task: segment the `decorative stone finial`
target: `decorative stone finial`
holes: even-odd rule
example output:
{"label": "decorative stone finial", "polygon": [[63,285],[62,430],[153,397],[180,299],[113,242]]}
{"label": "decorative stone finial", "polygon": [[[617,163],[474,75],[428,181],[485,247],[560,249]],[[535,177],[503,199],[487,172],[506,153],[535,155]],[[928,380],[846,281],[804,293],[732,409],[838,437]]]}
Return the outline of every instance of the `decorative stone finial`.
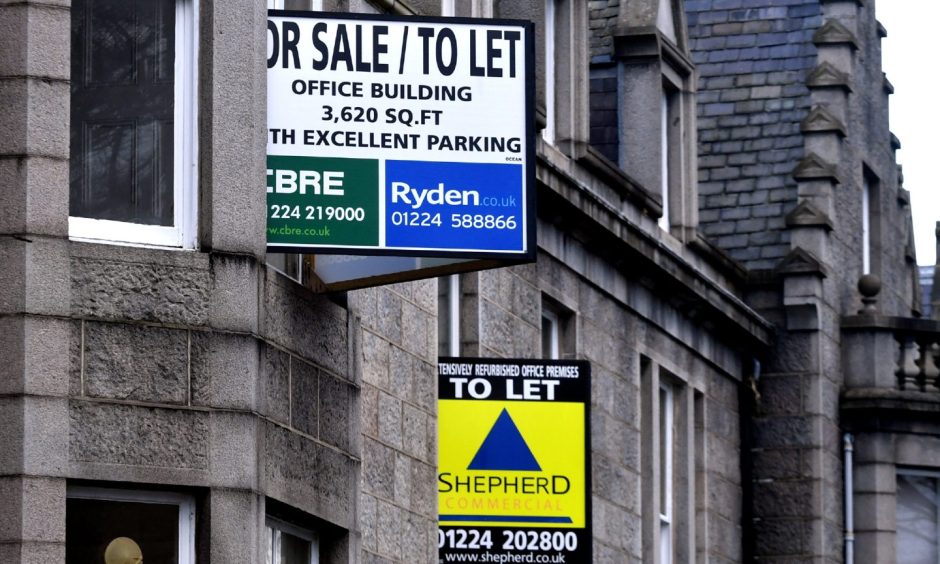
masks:
{"label": "decorative stone finial", "polygon": [[882,285],[880,278],[873,274],[866,274],[860,277],[857,287],[862,296],[861,300],[863,304],[862,308],[858,314],[873,314],[877,313],[877,296],[880,292]]}

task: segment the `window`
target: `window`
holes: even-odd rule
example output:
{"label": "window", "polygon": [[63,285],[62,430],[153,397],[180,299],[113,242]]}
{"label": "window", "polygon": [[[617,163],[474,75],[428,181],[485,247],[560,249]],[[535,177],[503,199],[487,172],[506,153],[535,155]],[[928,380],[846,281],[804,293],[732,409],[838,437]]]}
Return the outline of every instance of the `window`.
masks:
{"label": "window", "polygon": [[[691,241],[697,238],[698,204],[696,192],[695,84],[694,67],[688,47],[683,8],[674,0],[659,0],[655,3],[620,3],[617,29],[611,29],[613,43],[609,56],[596,55],[591,58],[590,79],[590,143],[595,152],[606,159],[604,166],[624,172],[629,184],[638,186],[637,201],[648,207],[647,212],[657,217],[659,227],[682,241]],[[596,15],[591,26],[607,26],[604,16]]]}
{"label": "window", "polygon": [[295,526],[286,522],[269,516],[267,520],[266,535],[266,564],[319,564],[319,545],[317,537],[312,531]]}
{"label": "window", "polygon": [[460,278],[457,274],[438,278],[438,328],[439,356],[447,356],[456,357],[460,355]]}
{"label": "window", "polygon": [[670,229],[669,207],[670,164],[671,148],[669,132],[670,112],[670,93],[664,90],[660,109],[661,123],[660,145],[661,147],[661,193],[663,206],[663,212],[658,221],[659,226],[666,231]]}
{"label": "window", "polygon": [[268,9],[275,9],[292,10],[303,11],[317,11],[322,10],[322,0],[268,0]]}
{"label": "window", "polygon": [[642,403],[641,408],[643,498],[642,498],[644,562],[663,564],[694,561],[696,554],[707,554],[707,515],[705,509],[706,474],[704,456],[704,395],[644,356],[641,360]]}
{"label": "window", "polygon": [[862,274],[878,273],[879,269],[880,235],[880,226],[879,222],[880,212],[880,200],[879,179],[866,165],[863,169],[863,179],[860,197],[861,213],[861,250]]}
{"label": "window", "polygon": [[541,351],[543,359],[571,359],[575,357],[576,353],[575,328],[574,313],[569,309],[545,295],[542,302],[541,327]]}
{"label": "window", "polygon": [[674,445],[674,397],[672,385],[660,380],[659,387],[659,474],[658,479],[660,496],[659,507],[658,539],[660,548],[658,563],[667,564],[672,563],[673,547],[672,527],[673,517],[673,493],[674,471],[673,459]]}
{"label": "window", "polygon": [[940,548],[938,544],[940,537],[940,484],[940,473],[905,470],[898,473],[897,480],[896,521],[897,525],[896,552],[898,564],[935,564],[940,561]]}
{"label": "window", "polygon": [[549,143],[555,143],[555,126],[556,120],[555,95],[556,83],[555,37],[556,33],[555,24],[556,0],[545,0],[545,50],[544,54],[545,68],[545,96],[546,124],[542,132],[543,139]]}
{"label": "window", "polygon": [[560,359],[559,345],[560,323],[557,315],[553,311],[547,310],[543,310],[542,317],[542,357],[548,359]]}
{"label": "window", "polygon": [[132,558],[141,558],[145,562],[174,562],[180,564],[193,564],[195,560],[194,523],[194,502],[193,497],[179,493],[85,487],[70,487],[67,492],[66,509],[66,564],[76,564],[112,562],[116,553]]}
{"label": "window", "polygon": [[298,282],[303,283],[303,255],[299,254],[283,253],[267,253],[266,258],[266,263],[277,271]]}
{"label": "window", "polygon": [[195,0],[148,0],[106,1],[74,0],[71,11],[70,196],[69,234],[76,238],[164,246],[195,248],[196,242],[196,12]]}
{"label": "window", "polygon": [[862,274],[869,274],[871,271],[871,244],[870,211],[871,187],[866,176],[863,182],[861,198],[862,244]]}
{"label": "window", "polygon": [[456,0],[441,0],[441,15],[445,17],[452,17],[456,15]]}

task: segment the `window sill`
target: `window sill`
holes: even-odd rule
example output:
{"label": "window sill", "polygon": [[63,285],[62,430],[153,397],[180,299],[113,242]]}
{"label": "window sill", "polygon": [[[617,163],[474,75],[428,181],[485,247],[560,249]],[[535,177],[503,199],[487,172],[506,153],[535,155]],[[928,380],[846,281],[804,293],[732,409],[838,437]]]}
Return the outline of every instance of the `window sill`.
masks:
{"label": "window sill", "polygon": [[69,216],[69,240],[91,243],[175,250],[196,250],[195,240],[185,245],[179,229],[175,227],[156,226]]}

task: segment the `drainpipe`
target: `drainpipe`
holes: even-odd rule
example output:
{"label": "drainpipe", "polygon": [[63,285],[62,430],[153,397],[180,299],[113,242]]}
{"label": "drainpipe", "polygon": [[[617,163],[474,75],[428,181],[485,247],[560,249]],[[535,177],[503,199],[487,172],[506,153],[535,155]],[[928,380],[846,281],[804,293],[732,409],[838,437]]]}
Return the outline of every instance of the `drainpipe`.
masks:
{"label": "drainpipe", "polygon": [[844,459],[844,506],[845,514],[844,518],[845,528],[844,540],[845,550],[845,564],[854,564],[854,515],[853,470],[854,439],[852,433],[845,433],[843,437]]}

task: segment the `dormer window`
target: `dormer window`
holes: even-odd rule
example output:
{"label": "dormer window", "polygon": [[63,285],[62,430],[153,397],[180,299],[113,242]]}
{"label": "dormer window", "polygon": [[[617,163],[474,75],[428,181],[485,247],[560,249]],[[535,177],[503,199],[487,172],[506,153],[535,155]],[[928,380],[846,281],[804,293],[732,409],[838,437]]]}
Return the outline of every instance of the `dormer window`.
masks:
{"label": "dormer window", "polygon": [[695,113],[695,85],[694,68],[688,52],[683,10],[675,0],[641,0],[621,3],[609,61],[600,55],[593,58],[591,70],[591,144],[594,150],[646,191],[649,199],[648,211],[663,231],[682,240],[692,240],[697,222]]}

